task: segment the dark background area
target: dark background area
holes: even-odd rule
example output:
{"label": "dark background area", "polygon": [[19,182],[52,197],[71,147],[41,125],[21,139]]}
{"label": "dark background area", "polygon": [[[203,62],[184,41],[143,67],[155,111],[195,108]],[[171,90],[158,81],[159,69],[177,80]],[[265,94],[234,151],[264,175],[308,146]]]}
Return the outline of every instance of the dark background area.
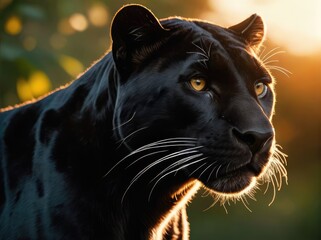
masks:
{"label": "dark background area", "polygon": [[[277,96],[276,114],[274,120],[278,143],[283,147],[283,151],[288,154],[288,185],[284,185],[272,205],[268,207],[273,195],[271,190],[264,195],[264,188],[256,194],[257,201],[249,200],[250,213],[241,203],[227,205],[228,215],[219,204],[205,211],[214,201],[210,196],[204,197],[201,191],[189,207],[189,218],[191,225],[191,239],[243,239],[252,240],[256,239],[311,240],[321,239],[321,211],[320,207],[321,185],[320,171],[321,151],[320,97],[321,85],[321,51],[313,53],[294,55],[289,52],[274,57],[279,60],[278,64],[293,73],[288,77],[279,72],[273,72],[277,82],[276,88]],[[72,80],[110,48],[109,27],[113,15],[122,5],[131,1],[104,0],[99,1],[79,0],[57,0],[53,1],[39,0],[0,0],[0,107],[17,104],[33,97],[37,97]],[[190,17],[199,17],[210,8],[207,1],[189,0],[136,0],[136,2],[147,6],[160,18],[175,15]],[[277,46],[269,37],[265,44],[267,51]],[[287,21],[286,16],[282,21]]]}

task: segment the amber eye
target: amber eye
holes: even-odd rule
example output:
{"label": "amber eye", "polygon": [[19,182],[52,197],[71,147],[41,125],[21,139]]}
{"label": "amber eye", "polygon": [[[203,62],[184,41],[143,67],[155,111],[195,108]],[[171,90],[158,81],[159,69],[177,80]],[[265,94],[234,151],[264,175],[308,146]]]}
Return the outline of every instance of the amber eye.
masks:
{"label": "amber eye", "polygon": [[256,94],[259,98],[263,98],[266,95],[268,88],[265,84],[260,82],[261,83],[257,83],[255,86],[255,90]]}
{"label": "amber eye", "polygon": [[206,81],[203,79],[191,79],[190,82],[191,87],[196,91],[201,91],[205,90],[206,86]]}

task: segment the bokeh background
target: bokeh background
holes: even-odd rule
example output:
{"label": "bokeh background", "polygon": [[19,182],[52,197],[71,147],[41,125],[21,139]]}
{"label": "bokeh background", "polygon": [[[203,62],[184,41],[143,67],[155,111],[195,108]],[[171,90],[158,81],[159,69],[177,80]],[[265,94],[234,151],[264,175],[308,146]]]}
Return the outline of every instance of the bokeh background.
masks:
{"label": "bokeh background", "polygon": [[[159,18],[175,15],[205,19],[226,27],[239,22],[255,12],[264,18],[268,28],[264,51],[276,54],[270,58],[275,65],[284,68],[273,71],[277,84],[276,88],[277,96],[276,114],[274,120],[278,142],[288,155],[288,185],[283,185],[273,204],[269,206],[273,193],[269,190],[264,196],[263,191],[256,193],[257,201],[249,201],[250,212],[240,203],[227,205],[228,215],[219,204],[205,211],[213,201],[211,197],[205,197],[201,192],[188,208],[191,227],[191,239],[230,239],[265,240],[269,239],[298,240],[312,240],[321,239],[321,177],[321,126],[320,122],[321,100],[321,0],[302,1],[298,0],[223,0],[138,0],[134,2],[148,6]],[[0,108],[16,104],[39,96],[74,79],[110,48],[109,27],[113,15],[124,3],[134,3],[131,1],[107,0],[0,0]]]}

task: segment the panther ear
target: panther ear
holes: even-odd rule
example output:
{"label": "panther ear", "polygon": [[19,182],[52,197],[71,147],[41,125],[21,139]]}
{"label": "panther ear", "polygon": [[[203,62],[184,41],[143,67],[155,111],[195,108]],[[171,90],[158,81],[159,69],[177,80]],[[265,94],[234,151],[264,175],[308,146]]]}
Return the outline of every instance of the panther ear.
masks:
{"label": "panther ear", "polygon": [[111,30],[112,44],[112,50],[114,61],[119,72],[129,71],[135,61],[137,61],[144,56],[136,56],[139,54],[147,54],[147,50],[139,52],[143,47],[150,47],[147,49],[152,50],[156,44],[167,31],[163,28],[159,21],[150,10],[140,5],[132,4],[130,5],[126,5],[117,12],[112,22]]}
{"label": "panther ear", "polygon": [[257,49],[263,41],[264,40],[265,32],[264,23],[261,17],[256,14],[253,14],[248,18],[240,23],[233,26],[229,27],[229,29],[242,36],[246,41],[249,45],[255,49]]}

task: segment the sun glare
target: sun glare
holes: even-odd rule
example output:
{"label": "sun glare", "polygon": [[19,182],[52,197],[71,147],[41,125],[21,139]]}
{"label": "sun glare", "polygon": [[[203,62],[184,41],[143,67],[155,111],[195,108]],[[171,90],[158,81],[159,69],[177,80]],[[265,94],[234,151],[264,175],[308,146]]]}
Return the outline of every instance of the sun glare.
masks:
{"label": "sun glare", "polygon": [[74,13],[76,14],[71,15],[69,19],[69,22],[72,28],[73,28],[77,31],[81,32],[87,29],[88,25],[88,22],[86,18],[83,14],[78,13]]}
{"label": "sun glare", "polygon": [[301,55],[311,54],[316,52],[321,51],[321,0],[311,0],[307,2],[299,0],[289,0],[279,1],[273,0],[269,1],[263,0],[247,0],[239,1],[227,0],[223,1],[215,0],[211,0],[213,10],[206,13],[203,17],[217,23],[226,25],[227,26],[235,24],[250,16],[251,14],[256,13],[262,16],[267,26],[268,38],[270,39],[278,45],[285,48],[290,52],[294,54]]}
{"label": "sun glare", "polygon": [[108,17],[109,15],[107,9],[104,5],[100,4],[94,4],[88,11],[88,17],[91,23],[92,24],[97,27],[101,27],[105,26],[108,22]]}

